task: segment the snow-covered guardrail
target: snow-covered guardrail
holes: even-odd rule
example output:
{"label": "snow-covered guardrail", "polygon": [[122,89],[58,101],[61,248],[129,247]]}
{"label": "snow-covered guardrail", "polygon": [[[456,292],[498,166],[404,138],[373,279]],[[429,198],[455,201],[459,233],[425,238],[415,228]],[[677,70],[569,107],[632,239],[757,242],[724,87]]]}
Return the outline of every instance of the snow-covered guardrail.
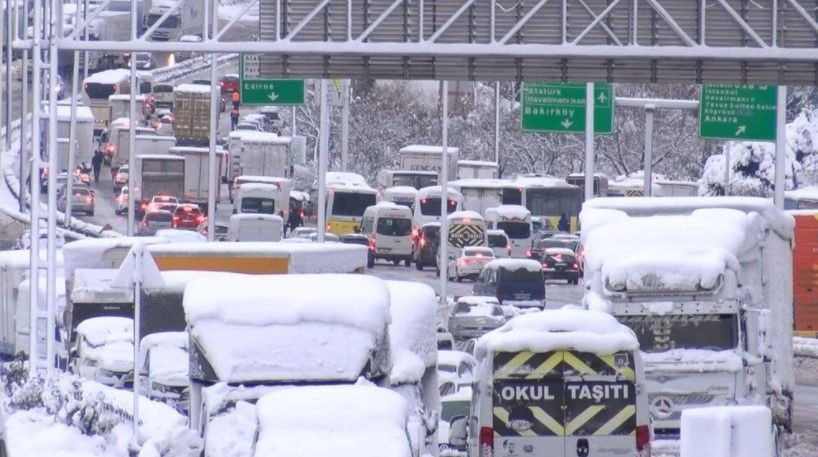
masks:
{"label": "snow-covered guardrail", "polygon": [[[20,153],[20,136],[24,131],[20,128],[23,124],[21,119],[17,119],[8,126],[11,148],[2,155],[4,189],[0,192],[6,193],[5,198],[0,198],[0,212],[15,220],[27,224],[31,223],[29,214],[21,213],[16,205],[19,198],[21,183],[14,165]],[[67,238],[74,239],[89,237],[118,237],[123,236],[118,231],[108,230],[101,226],[85,222],[73,217],[70,218],[70,224],[66,225],[66,216],[61,212],[57,213],[58,232]],[[210,64],[210,59],[206,56],[201,56],[174,65],[153,70],[154,82],[164,82],[176,80],[206,69]],[[228,54],[216,58],[219,66],[225,65],[237,59],[238,54]],[[5,136],[5,127],[0,132]],[[32,202],[27,201],[27,207]],[[46,209],[43,205],[43,215]],[[25,120],[30,120],[30,115]]]}
{"label": "snow-covered guardrail", "polygon": [[814,338],[798,337],[793,337],[793,352],[795,356],[800,357],[818,359],[818,339]]}

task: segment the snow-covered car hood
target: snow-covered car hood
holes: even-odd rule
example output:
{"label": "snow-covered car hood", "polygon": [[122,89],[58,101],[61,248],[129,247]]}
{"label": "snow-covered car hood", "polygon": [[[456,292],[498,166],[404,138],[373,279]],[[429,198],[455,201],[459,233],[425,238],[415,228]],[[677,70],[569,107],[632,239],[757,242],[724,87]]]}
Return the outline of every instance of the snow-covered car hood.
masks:
{"label": "snow-covered car hood", "polygon": [[134,364],[133,353],[134,349],[132,343],[128,341],[114,341],[93,349],[88,357],[98,361],[98,367],[104,369],[117,372],[124,372],[132,370]]}
{"label": "snow-covered car hood", "polygon": [[167,373],[149,377],[150,382],[172,387],[186,387],[190,384],[188,372],[183,372]]}

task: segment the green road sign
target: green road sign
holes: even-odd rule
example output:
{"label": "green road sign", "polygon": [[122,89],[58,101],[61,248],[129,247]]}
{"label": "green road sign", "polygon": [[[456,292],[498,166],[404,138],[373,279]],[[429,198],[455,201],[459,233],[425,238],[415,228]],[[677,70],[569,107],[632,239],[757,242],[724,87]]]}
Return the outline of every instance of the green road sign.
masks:
{"label": "green road sign", "polygon": [[734,140],[776,141],[776,115],[777,87],[772,85],[708,85],[701,86],[699,113],[699,135],[703,138]]}
{"label": "green road sign", "polygon": [[[586,85],[582,83],[523,83],[521,128],[525,131],[568,133],[580,133],[585,131],[586,96]],[[612,134],[613,106],[613,96],[612,85],[605,83],[595,83],[594,88],[595,107],[594,112],[594,128],[595,134]]]}
{"label": "green road sign", "polygon": [[245,105],[299,105],[304,104],[304,80],[266,79],[259,78],[258,56],[242,54],[239,67],[240,85],[240,104]]}

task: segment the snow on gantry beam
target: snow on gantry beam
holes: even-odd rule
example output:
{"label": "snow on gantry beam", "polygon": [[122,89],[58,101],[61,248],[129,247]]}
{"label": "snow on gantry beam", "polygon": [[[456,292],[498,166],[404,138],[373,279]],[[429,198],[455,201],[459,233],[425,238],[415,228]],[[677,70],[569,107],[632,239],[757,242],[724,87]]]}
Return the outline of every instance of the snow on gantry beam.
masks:
{"label": "snow on gantry beam", "polygon": [[741,0],[720,0],[716,2],[661,0],[575,0],[519,2],[512,4],[490,0],[443,0],[420,2],[405,0],[259,0],[259,41],[227,42],[206,39],[204,43],[116,42],[84,42],[73,39],[60,39],[59,48],[76,50],[238,52],[259,53],[262,77],[365,77],[402,79],[566,80],[583,81],[722,82],[814,84],[818,81],[818,27],[804,0],[763,0],[742,4]]}

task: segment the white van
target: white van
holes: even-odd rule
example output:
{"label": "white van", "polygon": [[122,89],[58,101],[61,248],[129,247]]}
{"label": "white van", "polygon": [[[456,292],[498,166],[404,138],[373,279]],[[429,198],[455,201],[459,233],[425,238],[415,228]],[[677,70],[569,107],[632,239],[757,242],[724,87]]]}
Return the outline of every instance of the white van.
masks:
{"label": "white van", "polygon": [[406,266],[410,266],[412,257],[412,212],[408,207],[390,202],[381,202],[366,208],[364,212],[361,225],[361,233],[369,238],[369,246],[368,267],[373,267],[376,259],[383,259],[394,262],[397,267],[402,259]]}
{"label": "white van", "polygon": [[650,455],[650,419],[645,375],[637,338],[633,332],[607,313],[565,308],[518,316],[480,338],[475,346],[475,356],[479,363],[469,417],[460,416],[451,420],[449,445],[467,446],[471,456],[504,456],[521,455],[544,456],[641,457]]}
{"label": "white van", "polygon": [[496,258],[500,258],[511,257],[511,241],[504,231],[499,229],[488,229],[486,233],[487,237],[488,247],[491,248]]}
{"label": "white van", "polygon": [[532,232],[531,212],[525,207],[518,205],[501,205],[501,206],[486,209],[485,214],[485,220],[488,229],[496,229],[503,230],[511,241],[511,257],[520,258],[531,258]]}
{"label": "white van", "polygon": [[[441,186],[431,186],[422,188],[418,191],[415,204],[413,209],[414,227],[421,227],[425,224],[431,222],[441,222],[441,208],[442,190]],[[449,187],[447,195],[448,203],[447,214],[451,214],[462,209],[462,195],[454,187]]]}
{"label": "white van", "polygon": [[246,214],[233,214],[229,220],[226,241],[279,241],[282,239],[283,227],[283,219],[277,215],[244,213]]}
{"label": "white van", "polygon": [[410,186],[395,186],[384,189],[381,200],[395,203],[395,204],[407,206],[410,210],[414,208],[415,203],[418,192],[418,190]]}
{"label": "white van", "polygon": [[234,202],[233,213],[250,214],[262,214],[277,215],[278,211],[284,211],[280,204],[281,198],[281,189],[272,184],[246,183],[239,186]]}

